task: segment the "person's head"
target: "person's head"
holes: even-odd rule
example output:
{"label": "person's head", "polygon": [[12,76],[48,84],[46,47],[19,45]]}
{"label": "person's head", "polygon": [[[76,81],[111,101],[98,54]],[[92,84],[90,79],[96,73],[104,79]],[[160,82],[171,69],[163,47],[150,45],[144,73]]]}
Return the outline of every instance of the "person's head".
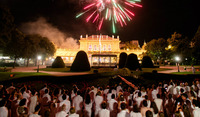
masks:
{"label": "person's head", "polygon": [[152,111],[148,110],[147,112],[146,110],[146,117],[153,117],[153,115]]}
{"label": "person's head", "polygon": [[115,94],[112,94],[111,97],[111,99],[115,99]]}
{"label": "person's head", "polygon": [[26,103],[26,99],[24,98],[19,102],[19,106],[24,106]]}
{"label": "person's head", "polygon": [[119,98],[120,101],[124,101],[124,96],[121,94]]}
{"label": "person's head", "polygon": [[107,104],[104,100],[101,105],[102,110],[103,109],[106,109],[107,105]]}
{"label": "person's head", "polygon": [[4,99],[3,98],[0,102],[0,107],[2,107],[6,105],[6,100]]}
{"label": "person's head", "polygon": [[126,105],[123,101],[120,106],[122,110],[125,110],[126,109]]}
{"label": "person's head", "polygon": [[22,94],[25,92],[25,87],[24,87],[20,90]]}
{"label": "person's head", "polygon": [[175,117],[182,117],[182,116],[178,110],[176,113],[175,111]]}
{"label": "person's head", "polygon": [[137,105],[138,104],[133,104],[133,112],[137,112],[136,113],[140,112],[140,110]]}
{"label": "person's head", "polygon": [[159,112],[159,117],[165,117],[164,113],[163,112]]}
{"label": "person's head", "polygon": [[36,91],[34,90],[32,90],[31,93],[33,96],[35,95]]}
{"label": "person's head", "polygon": [[195,107],[196,107],[200,106],[198,105],[198,101],[194,99],[193,100],[192,102]]}
{"label": "person's head", "polygon": [[168,99],[172,99],[172,94],[169,94],[168,97]]}
{"label": "person's head", "polygon": [[96,96],[100,96],[101,95],[101,91],[98,91],[96,95]]}
{"label": "person's head", "polygon": [[146,95],[145,94],[145,99],[148,100],[148,96]]}
{"label": "person's head", "polygon": [[153,101],[152,100],[150,107],[153,108],[154,113],[157,114],[158,113],[158,109],[156,103]]}
{"label": "person's head", "polygon": [[65,111],[66,109],[66,105],[64,103],[61,108],[62,111]]}
{"label": "person's head", "polygon": [[157,94],[157,98],[160,98],[160,94]]}
{"label": "person's head", "polygon": [[142,103],[144,107],[148,107],[146,106],[148,105],[146,100],[142,100],[144,101]]}
{"label": "person's head", "polygon": [[49,92],[49,90],[47,89],[45,89],[45,94],[48,94]]}
{"label": "person's head", "polygon": [[86,104],[90,104],[91,100],[90,95],[88,93],[86,96],[85,102]]}
{"label": "person's head", "polygon": [[78,89],[77,94],[77,95],[81,95],[81,93]]}
{"label": "person's head", "polygon": [[70,114],[74,114],[75,112],[75,107],[71,107],[70,110]]}
{"label": "person's head", "polygon": [[184,89],[182,87],[180,90],[181,93],[184,93]]}
{"label": "person's head", "polygon": [[66,95],[64,93],[62,96],[63,101],[64,100],[66,100]]}
{"label": "person's head", "polygon": [[35,108],[35,112],[39,112],[40,110],[40,105],[37,105]]}
{"label": "person's head", "polygon": [[184,93],[182,94],[181,95],[182,100],[187,100],[188,97],[187,94]]}
{"label": "person's head", "polygon": [[141,92],[138,92],[138,97],[141,97],[142,93],[141,95]]}
{"label": "person's head", "polygon": [[23,99],[22,93],[18,93],[17,95],[17,99],[21,100],[22,99]]}

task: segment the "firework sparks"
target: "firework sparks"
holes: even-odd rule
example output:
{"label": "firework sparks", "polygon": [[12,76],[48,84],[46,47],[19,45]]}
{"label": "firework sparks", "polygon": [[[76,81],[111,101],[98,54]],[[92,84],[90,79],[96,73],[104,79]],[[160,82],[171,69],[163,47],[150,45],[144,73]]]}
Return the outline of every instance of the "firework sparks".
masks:
{"label": "firework sparks", "polygon": [[87,5],[83,8],[83,12],[80,13],[75,17],[78,18],[84,15],[88,15],[87,19],[86,17],[86,22],[90,22],[95,23],[95,21],[98,26],[98,30],[101,30],[104,20],[112,21],[112,30],[114,34],[116,31],[116,24],[120,24],[121,28],[122,27],[126,25],[127,25],[127,21],[133,20],[132,19],[135,15],[131,10],[135,7],[141,7],[143,6],[137,3],[142,1],[140,0],[92,0],[92,2]]}

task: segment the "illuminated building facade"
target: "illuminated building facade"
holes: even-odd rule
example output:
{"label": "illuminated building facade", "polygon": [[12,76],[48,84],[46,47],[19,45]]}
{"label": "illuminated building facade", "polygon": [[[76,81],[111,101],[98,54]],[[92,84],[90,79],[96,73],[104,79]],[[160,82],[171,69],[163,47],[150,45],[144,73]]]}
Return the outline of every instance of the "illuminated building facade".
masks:
{"label": "illuminated building facade", "polygon": [[[140,57],[145,50],[141,48],[139,49],[127,50],[123,50],[125,49],[120,50],[120,40],[118,35],[116,38],[113,36],[111,37],[107,35],[92,35],[90,36],[86,35],[84,39],[81,35],[79,40],[80,44],[80,48],[75,50],[63,49],[57,49],[55,56],[61,56],[66,64],[69,65],[72,63],[78,51],[82,50],[86,52],[88,56],[89,61],[92,67],[93,66],[115,66],[118,62],[120,53],[122,52],[126,52],[128,54],[132,53],[136,54],[140,59]],[[139,45],[137,40],[136,42],[134,41],[136,43]]]}

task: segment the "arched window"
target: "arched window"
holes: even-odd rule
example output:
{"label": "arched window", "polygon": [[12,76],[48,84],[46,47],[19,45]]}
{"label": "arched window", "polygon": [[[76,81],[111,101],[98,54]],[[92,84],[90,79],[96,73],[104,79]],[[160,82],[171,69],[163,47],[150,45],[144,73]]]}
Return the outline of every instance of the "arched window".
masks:
{"label": "arched window", "polygon": [[92,49],[92,45],[89,45],[89,46],[88,50],[91,51]]}
{"label": "arched window", "polygon": [[108,45],[108,51],[111,51],[111,45]]}
{"label": "arched window", "polygon": [[106,51],[106,45],[103,45],[103,51]]}
{"label": "arched window", "polygon": [[94,51],[97,51],[97,47],[98,46],[94,45]]}

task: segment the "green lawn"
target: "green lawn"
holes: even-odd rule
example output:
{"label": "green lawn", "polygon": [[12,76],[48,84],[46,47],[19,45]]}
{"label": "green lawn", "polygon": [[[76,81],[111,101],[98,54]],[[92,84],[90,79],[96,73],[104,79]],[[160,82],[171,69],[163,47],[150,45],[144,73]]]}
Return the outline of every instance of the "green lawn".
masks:
{"label": "green lawn", "polygon": [[[4,81],[5,80],[17,78],[31,76],[40,76],[45,75],[45,76],[50,74],[45,73],[41,73],[31,72],[0,72],[0,81]],[[11,77],[11,75],[12,74],[15,76]]]}
{"label": "green lawn", "polygon": [[[39,70],[44,71],[49,71],[52,72],[50,71],[55,72],[70,72],[70,68],[42,68]],[[172,69],[162,68],[142,68],[143,72],[152,72],[154,70],[161,71],[170,70]],[[102,73],[105,72],[113,72],[113,68],[100,68],[99,67],[98,72]],[[95,68],[91,68],[90,72],[94,72],[92,71],[96,69]]]}
{"label": "green lawn", "polygon": [[[69,72],[70,70],[70,68],[40,68],[41,71],[45,71],[54,72]],[[36,68],[35,70],[37,70]]]}
{"label": "green lawn", "polygon": [[162,71],[170,70],[172,69],[162,68],[142,68],[142,71],[145,72],[152,72],[153,70]]}
{"label": "green lawn", "polygon": [[[193,74],[192,72],[173,72],[172,74],[182,75]],[[195,74],[200,74],[200,71],[196,71]]]}

